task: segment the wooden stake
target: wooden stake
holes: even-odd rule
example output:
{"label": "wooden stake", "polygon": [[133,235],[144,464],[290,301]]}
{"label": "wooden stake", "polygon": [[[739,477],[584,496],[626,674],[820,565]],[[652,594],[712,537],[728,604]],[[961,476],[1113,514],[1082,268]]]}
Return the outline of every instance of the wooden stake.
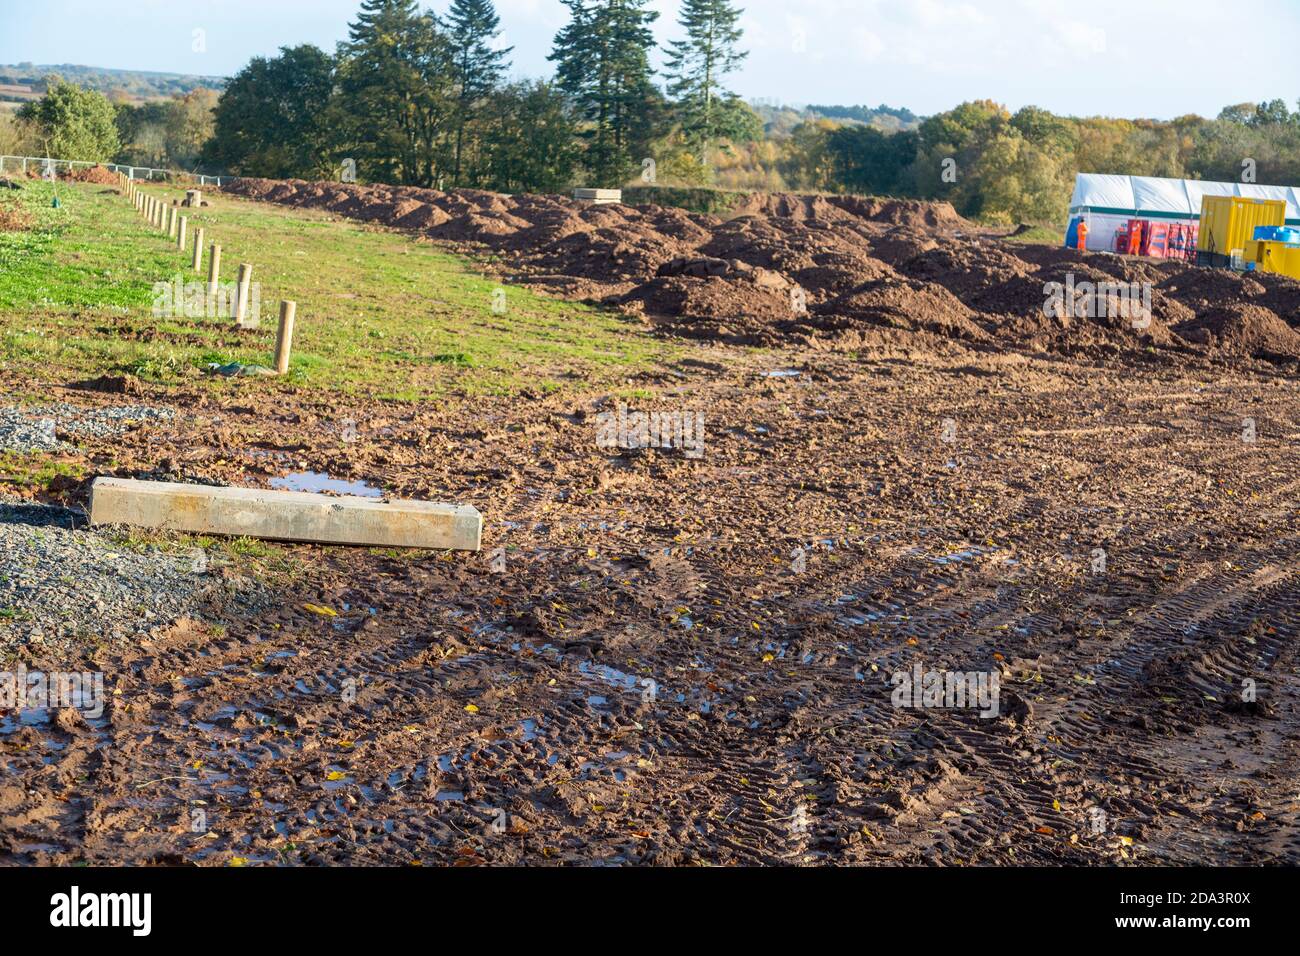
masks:
{"label": "wooden stake", "polygon": [[211,297],[216,295],[219,278],[222,248],[220,244],[212,244],[210,251],[208,295]]}
{"label": "wooden stake", "polygon": [[196,229],[194,238],[192,268],[194,272],[201,273],[204,237],[204,229],[200,227]]}
{"label": "wooden stake", "polygon": [[296,311],[296,303],[292,301],[282,301],[275,350],[275,366],[277,374],[284,375],[288,372]]}
{"label": "wooden stake", "polygon": [[252,265],[244,263],[240,265],[237,289],[237,301],[235,319],[238,327],[243,328],[245,324],[252,276]]}
{"label": "wooden stake", "polygon": [[187,235],[188,217],[181,216],[179,219],[179,225],[177,231],[177,248],[183,252],[185,249]]}

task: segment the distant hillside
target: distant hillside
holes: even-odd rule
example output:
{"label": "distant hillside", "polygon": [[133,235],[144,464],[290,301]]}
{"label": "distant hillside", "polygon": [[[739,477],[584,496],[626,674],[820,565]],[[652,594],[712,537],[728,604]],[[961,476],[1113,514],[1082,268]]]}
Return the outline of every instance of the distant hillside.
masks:
{"label": "distant hillside", "polygon": [[17,102],[37,98],[45,93],[47,77],[58,75],[69,81],[104,93],[119,101],[134,102],[168,98],[187,93],[199,87],[223,89],[227,79],[218,77],[109,69],[72,64],[46,65],[22,63],[15,65],[0,65],[0,102]]}
{"label": "distant hillside", "polygon": [[850,106],[808,105],[806,110],[833,120],[844,122],[856,122],[877,127],[886,131],[912,129],[918,127],[921,119],[906,108],[896,109],[883,104],[874,108],[863,105]]}
{"label": "distant hillside", "polygon": [[816,119],[827,119],[840,124],[861,124],[873,127],[887,133],[916,129],[922,119],[909,110],[892,108],[883,104],[879,107],[820,105],[794,106],[761,99],[750,102],[752,106],[764,122],[768,135],[779,137],[788,135],[800,123]]}

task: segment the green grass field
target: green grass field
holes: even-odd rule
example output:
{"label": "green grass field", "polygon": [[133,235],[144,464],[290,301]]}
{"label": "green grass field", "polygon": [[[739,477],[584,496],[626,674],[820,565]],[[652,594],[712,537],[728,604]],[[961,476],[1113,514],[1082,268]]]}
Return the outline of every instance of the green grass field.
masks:
{"label": "green grass field", "polygon": [[[270,365],[281,299],[298,303],[292,365],[284,384],[384,398],[415,399],[449,394],[506,393],[618,382],[631,373],[672,359],[677,349],[644,334],[636,323],[610,312],[542,296],[518,286],[507,287],[504,315],[492,312],[496,281],[479,273],[473,263],[409,236],[332,218],[323,213],[255,203],[213,193],[210,207],[187,211],[190,232],[206,230],[202,277],[190,271],[192,238],[185,252],[139,217],[129,200],[104,185],[28,182],[22,191],[0,193],[0,204],[20,206],[35,218],[34,229],[0,233],[0,362],[10,368],[26,365],[75,377],[127,372],[165,384],[215,361]],[[261,292],[261,328],[240,332],[229,318],[155,316],[155,283],[206,279],[208,244],[222,245],[222,281],[234,282],[240,263],[250,263]],[[150,186],[150,193],[171,200],[183,191]],[[63,205],[51,208],[55,188]]]}

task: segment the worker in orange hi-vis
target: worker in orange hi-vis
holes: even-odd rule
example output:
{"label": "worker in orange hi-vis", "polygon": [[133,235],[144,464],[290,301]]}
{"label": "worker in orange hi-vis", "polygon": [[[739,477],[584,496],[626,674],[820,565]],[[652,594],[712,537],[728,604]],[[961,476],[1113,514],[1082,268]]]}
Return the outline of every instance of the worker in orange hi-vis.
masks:
{"label": "worker in orange hi-vis", "polygon": [[1087,247],[1087,242],[1088,228],[1086,220],[1080,219],[1077,229],[1077,244],[1076,248],[1080,251],[1086,251]]}
{"label": "worker in orange hi-vis", "polygon": [[1142,245],[1143,223],[1139,221],[1134,222],[1129,234],[1128,255],[1139,255],[1141,251]]}

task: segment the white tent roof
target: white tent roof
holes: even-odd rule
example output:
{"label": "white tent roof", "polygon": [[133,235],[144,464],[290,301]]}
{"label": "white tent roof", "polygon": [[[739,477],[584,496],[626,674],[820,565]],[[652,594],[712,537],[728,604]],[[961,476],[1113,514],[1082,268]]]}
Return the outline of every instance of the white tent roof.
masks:
{"label": "white tent roof", "polygon": [[1294,187],[1212,182],[1161,178],[1079,173],[1069,208],[1072,214],[1083,208],[1096,212],[1108,212],[1136,217],[1153,216],[1161,218],[1199,218],[1203,195],[1232,195],[1245,197],[1284,200],[1287,204],[1286,220],[1300,222],[1300,193]]}

